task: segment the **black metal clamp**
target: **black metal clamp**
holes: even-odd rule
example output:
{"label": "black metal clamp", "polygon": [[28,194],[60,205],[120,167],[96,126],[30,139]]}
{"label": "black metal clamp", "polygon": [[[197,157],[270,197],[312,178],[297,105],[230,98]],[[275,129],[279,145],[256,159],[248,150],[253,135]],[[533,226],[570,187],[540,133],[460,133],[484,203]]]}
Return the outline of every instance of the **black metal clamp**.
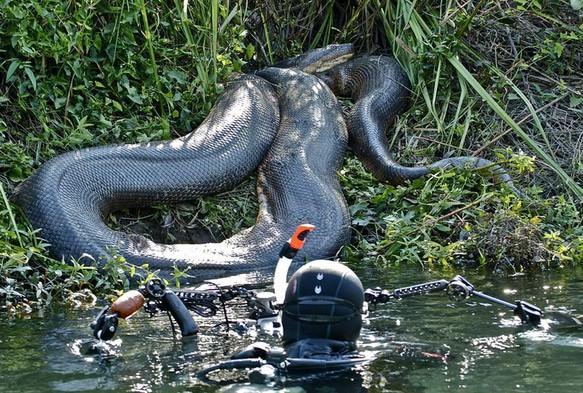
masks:
{"label": "black metal clamp", "polygon": [[118,324],[119,319],[117,314],[113,313],[109,314],[110,307],[106,305],[100,312],[94,321],[90,325],[93,332],[93,336],[99,340],[107,341],[111,339],[115,334],[117,330]]}

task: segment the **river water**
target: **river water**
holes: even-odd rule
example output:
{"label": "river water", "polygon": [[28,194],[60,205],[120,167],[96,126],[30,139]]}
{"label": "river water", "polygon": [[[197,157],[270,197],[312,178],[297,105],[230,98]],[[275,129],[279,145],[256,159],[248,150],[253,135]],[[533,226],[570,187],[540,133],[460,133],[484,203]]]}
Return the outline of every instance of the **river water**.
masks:
{"label": "river water", "polygon": [[[10,319],[0,314],[0,392],[80,392],[103,391],[152,392],[250,392],[274,390],[296,392],[444,392],[449,391],[484,392],[579,392],[583,386],[583,329],[545,319],[541,327],[524,326],[506,310],[475,298],[456,304],[443,294],[433,294],[385,304],[368,314],[359,344],[360,350],[374,359],[370,363],[340,372],[312,375],[304,374],[277,378],[271,384],[251,385],[242,374],[219,374],[219,383],[204,383],[195,374],[204,367],[225,359],[247,344],[260,340],[277,344],[277,339],[264,334],[227,332],[214,326],[219,320],[197,318],[202,332],[194,339],[173,338],[168,319],[161,316],[150,318],[143,312],[121,323],[116,338],[97,354],[89,354],[88,349],[93,343],[88,325],[100,308],[80,311],[52,309],[25,319]],[[466,272],[465,276],[482,292],[510,300],[523,299],[550,311],[562,311],[583,315],[583,268],[528,275],[504,277]],[[414,267],[405,267],[388,275],[372,272],[362,276],[365,287],[393,288],[445,277],[441,274],[420,271]]]}

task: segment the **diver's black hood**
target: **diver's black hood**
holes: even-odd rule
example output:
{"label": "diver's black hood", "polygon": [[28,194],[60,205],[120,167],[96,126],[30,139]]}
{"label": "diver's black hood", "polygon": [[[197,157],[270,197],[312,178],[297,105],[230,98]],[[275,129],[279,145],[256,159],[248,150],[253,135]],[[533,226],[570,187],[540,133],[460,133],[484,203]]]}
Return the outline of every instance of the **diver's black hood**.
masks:
{"label": "diver's black hood", "polygon": [[364,300],[364,290],[361,282],[354,272],[340,262],[321,260],[316,260],[305,265],[293,274],[289,281],[286,292],[282,316],[284,345],[303,339],[316,338],[344,341],[354,341],[358,339],[362,324],[362,308]]}

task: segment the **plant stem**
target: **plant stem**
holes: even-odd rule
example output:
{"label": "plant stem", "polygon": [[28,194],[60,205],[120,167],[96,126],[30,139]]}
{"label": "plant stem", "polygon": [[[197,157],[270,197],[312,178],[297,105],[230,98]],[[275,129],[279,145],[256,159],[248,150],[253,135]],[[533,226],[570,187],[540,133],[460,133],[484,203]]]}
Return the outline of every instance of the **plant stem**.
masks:
{"label": "plant stem", "polygon": [[[154,51],[152,39],[152,35],[149,24],[147,13],[145,6],[145,0],[139,0],[139,4],[143,22],[144,26],[144,34],[148,48],[151,65],[156,87],[158,91],[158,96],[161,97],[161,85],[158,73],[156,61]],[[163,102],[163,100],[160,100],[160,108],[161,114],[165,113]]]}
{"label": "plant stem", "polygon": [[474,89],[488,104],[524,141],[558,176],[562,179],[565,184],[577,197],[583,201],[583,188],[579,185],[560,167],[558,163],[541,148],[536,141],[531,138],[500,106],[494,99],[464,66],[456,56],[452,56],[447,59],[458,71]]}
{"label": "plant stem", "polygon": [[15,217],[12,210],[11,206],[6,194],[2,183],[0,181],[0,192],[2,196],[3,201],[7,210],[8,214],[20,247],[24,247],[22,240],[20,236],[18,227],[16,223]]}
{"label": "plant stem", "polygon": [[216,82],[218,73],[217,65],[218,45],[218,7],[218,0],[211,0],[211,30],[212,34],[211,45],[211,52],[213,68],[213,81]]}

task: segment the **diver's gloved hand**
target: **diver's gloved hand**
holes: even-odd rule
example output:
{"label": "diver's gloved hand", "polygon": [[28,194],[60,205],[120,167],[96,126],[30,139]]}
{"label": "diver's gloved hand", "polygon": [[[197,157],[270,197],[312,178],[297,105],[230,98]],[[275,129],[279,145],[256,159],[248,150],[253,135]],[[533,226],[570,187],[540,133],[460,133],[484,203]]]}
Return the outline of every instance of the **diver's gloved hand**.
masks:
{"label": "diver's gloved hand", "polygon": [[252,344],[251,344],[232,356],[231,359],[242,359],[257,358],[266,359],[268,355],[271,351],[271,346],[264,342],[257,342]]}

